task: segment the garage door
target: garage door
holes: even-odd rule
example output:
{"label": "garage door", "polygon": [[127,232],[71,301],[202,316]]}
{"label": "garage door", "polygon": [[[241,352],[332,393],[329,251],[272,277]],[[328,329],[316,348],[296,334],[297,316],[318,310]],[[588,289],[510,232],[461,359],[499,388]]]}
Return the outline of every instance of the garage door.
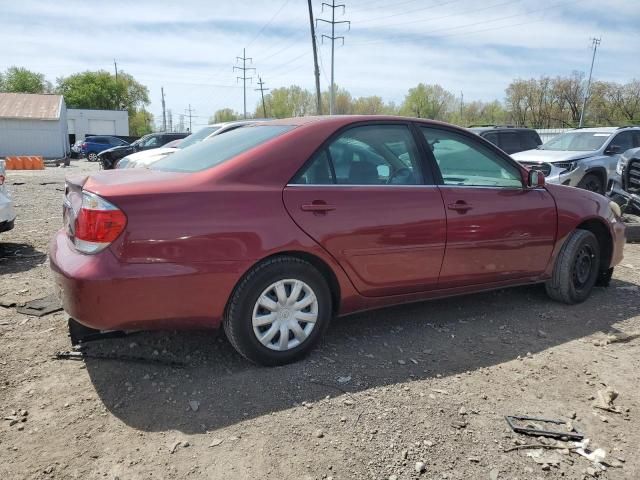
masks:
{"label": "garage door", "polygon": [[89,129],[88,134],[99,135],[115,135],[116,132],[115,127],[115,120],[97,120],[89,119],[88,123]]}

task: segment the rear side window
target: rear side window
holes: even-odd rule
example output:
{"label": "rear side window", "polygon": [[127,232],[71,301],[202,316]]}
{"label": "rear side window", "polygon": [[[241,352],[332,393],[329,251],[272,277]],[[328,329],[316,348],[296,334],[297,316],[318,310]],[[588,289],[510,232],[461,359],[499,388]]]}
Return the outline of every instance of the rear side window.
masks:
{"label": "rear side window", "polygon": [[495,145],[498,146],[499,146],[498,141],[498,134],[496,133],[489,133],[484,135],[483,134],[483,138]]}
{"label": "rear side window", "polygon": [[90,137],[88,140],[89,142],[99,144],[107,144],[110,142],[104,137],[99,137],[95,136],[97,137]]}
{"label": "rear side window", "polygon": [[418,159],[419,155],[411,132],[406,125],[368,125],[351,128],[341,134],[311,160],[306,168],[291,181],[292,184],[311,184],[320,185],[334,183],[348,185],[415,185],[423,183]]}
{"label": "rear side window", "polygon": [[197,172],[213,167],[272,139],[294,128],[293,126],[273,125],[260,125],[233,130],[225,134],[214,136],[205,142],[201,142],[189,148],[175,153],[153,164],[150,168],[157,170],[164,170],[182,172]]}

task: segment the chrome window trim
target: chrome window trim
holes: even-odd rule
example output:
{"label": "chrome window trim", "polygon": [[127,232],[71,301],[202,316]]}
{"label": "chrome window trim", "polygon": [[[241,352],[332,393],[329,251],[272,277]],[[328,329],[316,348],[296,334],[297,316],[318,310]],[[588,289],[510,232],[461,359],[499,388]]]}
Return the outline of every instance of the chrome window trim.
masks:
{"label": "chrome window trim", "polygon": [[349,187],[386,187],[399,188],[397,187],[406,188],[425,188],[423,187],[434,188],[439,186],[437,185],[426,185],[422,184],[410,185],[383,184],[291,184],[287,183],[285,187],[342,187],[340,188]]}

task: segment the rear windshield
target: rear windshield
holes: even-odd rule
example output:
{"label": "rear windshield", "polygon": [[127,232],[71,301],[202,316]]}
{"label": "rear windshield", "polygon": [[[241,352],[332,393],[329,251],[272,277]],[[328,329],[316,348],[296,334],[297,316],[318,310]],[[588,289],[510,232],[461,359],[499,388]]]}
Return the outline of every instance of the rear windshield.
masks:
{"label": "rear windshield", "polygon": [[216,126],[208,126],[203,128],[197,132],[190,135],[183,140],[180,145],[179,148],[183,149],[200,142],[220,128]]}
{"label": "rear windshield", "polygon": [[541,150],[564,151],[594,151],[599,149],[611,135],[610,133],[602,132],[568,132],[555,137],[539,147]]}
{"label": "rear windshield", "polygon": [[162,170],[182,172],[195,172],[207,169],[222,163],[238,155],[294,128],[293,126],[260,125],[235,129],[222,135],[214,136],[205,142],[201,142],[158,161],[149,168],[155,170]]}

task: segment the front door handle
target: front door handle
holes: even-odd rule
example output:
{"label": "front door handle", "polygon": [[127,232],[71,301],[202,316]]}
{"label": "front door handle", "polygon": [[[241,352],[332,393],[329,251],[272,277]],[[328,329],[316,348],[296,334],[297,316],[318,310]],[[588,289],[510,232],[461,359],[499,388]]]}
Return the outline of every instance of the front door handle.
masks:
{"label": "front door handle", "polygon": [[450,204],[447,205],[448,209],[457,211],[461,213],[466,213],[467,211],[472,209],[472,206],[462,200],[458,200],[457,202]]}
{"label": "front door handle", "polygon": [[321,213],[325,213],[336,209],[336,206],[325,203],[323,202],[315,201],[310,204],[305,204],[301,205],[301,210],[304,211]]}

